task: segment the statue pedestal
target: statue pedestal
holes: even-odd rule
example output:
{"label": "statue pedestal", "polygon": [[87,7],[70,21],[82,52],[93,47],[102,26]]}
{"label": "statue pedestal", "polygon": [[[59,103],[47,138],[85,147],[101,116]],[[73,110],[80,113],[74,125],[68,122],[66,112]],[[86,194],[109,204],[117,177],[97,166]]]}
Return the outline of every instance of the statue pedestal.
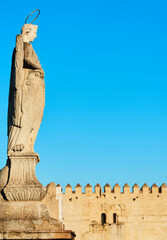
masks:
{"label": "statue pedestal", "polygon": [[9,201],[27,201],[38,200],[42,200],[46,194],[46,190],[38,180],[35,173],[35,169],[36,165],[39,161],[39,157],[38,154],[34,153],[18,153],[8,156],[8,161],[9,171],[8,180],[7,184],[3,190],[6,198]]}
{"label": "statue pedestal", "polygon": [[47,187],[43,187],[43,186],[38,180],[35,173],[35,169],[36,165],[39,161],[38,155],[34,153],[19,153],[8,156],[7,166],[0,174],[0,178],[4,183],[6,178],[6,184],[2,188],[0,196],[0,239],[55,239],[59,240],[61,239],[74,240],[75,235],[72,231],[64,230],[64,227],[62,223],[62,216],[60,206],[61,201],[58,193],[58,189],[61,193],[61,190],[56,187],[54,183],[49,184]]}
{"label": "statue pedestal", "polygon": [[59,208],[61,201],[57,199],[55,184],[52,183],[45,188],[38,180],[35,173],[35,169],[36,165],[39,161],[39,156],[33,152],[33,148],[41,122],[43,115],[45,100],[45,93],[44,72],[36,54],[30,42],[36,37],[37,25],[25,24],[22,28],[22,33],[16,36],[16,46],[13,52],[10,85],[8,113],[8,158],[7,165],[0,172],[0,239],[66,239],[73,240],[75,235],[72,231],[63,230],[62,221],[62,214],[60,218],[61,207]]}

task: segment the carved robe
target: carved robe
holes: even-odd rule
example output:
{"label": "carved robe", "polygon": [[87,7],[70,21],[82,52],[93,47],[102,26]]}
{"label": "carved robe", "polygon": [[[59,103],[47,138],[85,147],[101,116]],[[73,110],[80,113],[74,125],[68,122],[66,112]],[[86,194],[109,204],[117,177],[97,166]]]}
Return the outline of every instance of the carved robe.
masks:
{"label": "carved robe", "polygon": [[43,115],[43,113],[45,102],[45,93],[44,76],[44,72],[41,66],[37,56],[31,44],[23,42],[22,35],[18,35],[16,38],[16,47],[13,53],[11,74],[10,85],[9,97],[8,116],[8,154],[14,151],[30,152],[34,152],[34,145]]}

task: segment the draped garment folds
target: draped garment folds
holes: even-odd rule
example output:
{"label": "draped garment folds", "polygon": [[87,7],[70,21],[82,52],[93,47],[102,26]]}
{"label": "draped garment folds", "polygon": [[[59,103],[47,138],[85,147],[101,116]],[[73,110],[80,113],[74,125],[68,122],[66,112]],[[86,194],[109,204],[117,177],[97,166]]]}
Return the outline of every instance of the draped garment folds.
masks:
{"label": "draped garment folds", "polygon": [[30,152],[34,152],[34,145],[40,125],[42,120],[44,107],[45,103],[45,94],[44,73],[37,56],[30,43],[23,42],[22,35],[17,35],[16,40],[16,47],[13,52],[11,73],[10,84],[9,96],[8,117],[8,153],[15,151]]}

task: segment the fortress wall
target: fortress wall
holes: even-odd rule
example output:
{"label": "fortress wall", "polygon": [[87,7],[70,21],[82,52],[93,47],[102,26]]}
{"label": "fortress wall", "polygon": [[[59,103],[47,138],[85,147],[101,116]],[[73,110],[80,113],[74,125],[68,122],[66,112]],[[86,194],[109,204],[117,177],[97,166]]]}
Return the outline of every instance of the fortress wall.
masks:
{"label": "fortress wall", "polygon": [[[63,195],[63,222],[65,225],[66,229],[73,229],[77,234],[76,240],[130,240],[167,240],[167,186],[164,184],[159,188],[155,183],[150,189],[145,183],[140,190],[136,183],[131,192],[129,187],[126,183],[123,188],[123,192],[121,192],[121,187],[117,184],[111,189],[110,185],[106,184],[103,192],[101,187],[98,183],[95,187],[95,192],[89,184],[85,187],[85,191],[83,192],[82,188],[79,184],[75,187],[75,191],[72,191],[72,187],[68,184]],[[102,224],[101,219],[101,214],[106,214],[106,223]]]}

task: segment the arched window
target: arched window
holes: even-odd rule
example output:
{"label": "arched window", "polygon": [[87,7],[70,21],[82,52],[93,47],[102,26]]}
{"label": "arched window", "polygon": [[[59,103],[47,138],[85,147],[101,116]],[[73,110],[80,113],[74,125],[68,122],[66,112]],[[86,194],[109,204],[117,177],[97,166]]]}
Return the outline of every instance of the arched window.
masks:
{"label": "arched window", "polygon": [[101,223],[103,226],[106,222],[106,215],[107,214],[103,213],[101,215]]}
{"label": "arched window", "polygon": [[113,213],[113,223],[116,224],[117,222],[117,218],[118,218],[116,213]]}

